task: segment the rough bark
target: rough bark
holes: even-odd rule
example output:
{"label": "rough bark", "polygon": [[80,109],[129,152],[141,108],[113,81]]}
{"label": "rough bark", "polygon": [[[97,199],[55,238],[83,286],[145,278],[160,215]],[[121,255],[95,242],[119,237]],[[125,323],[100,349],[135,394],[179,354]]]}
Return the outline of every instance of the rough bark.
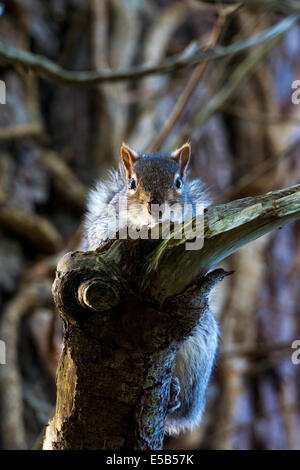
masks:
{"label": "rough bark", "polygon": [[57,373],[57,401],[55,413],[46,430],[43,449],[160,449],[163,441],[164,427],[170,401],[172,397],[172,374],[176,352],[198,322],[200,316],[208,307],[208,295],[213,287],[228,274],[222,270],[209,271],[213,266],[245,244],[272,230],[300,217],[300,185],[291,188],[208,208],[205,217],[204,246],[200,251],[185,250],[185,243],[189,236],[189,229],[182,240],[176,240],[173,232],[168,240],[114,240],[94,252],[75,252],[65,255],[58,265],[56,279],[53,286],[54,299],[64,323],[64,347]]}

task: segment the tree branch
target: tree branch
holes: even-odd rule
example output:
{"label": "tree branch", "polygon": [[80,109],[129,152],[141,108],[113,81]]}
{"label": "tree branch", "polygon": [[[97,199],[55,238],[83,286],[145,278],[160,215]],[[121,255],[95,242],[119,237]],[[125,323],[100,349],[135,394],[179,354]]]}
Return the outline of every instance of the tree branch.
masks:
{"label": "tree branch", "polygon": [[46,218],[23,210],[12,206],[7,205],[5,199],[0,208],[0,224],[6,229],[20,236],[34,244],[34,246],[45,252],[51,253],[57,251],[61,246],[62,241],[61,236],[56,229]]}
{"label": "tree branch", "polygon": [[176,147],[178,142],[184,141],[189,136],[192,134],[192,130],[199,128],[206,122],[230,100],[238,91],[240,87],[253,71],[253,70],[257,65],[277,44],[281,40],[281,36],[278,36],[273,39],[261,45],[249,53],[241,63],[237,66],[229,77],[227,81],[219,91],[210,99],[205,107],[195,114],[191,121],[182,127],[179,134],[171,145],[172,149]]}
{"label": "tree branch", "polygon": [[[284,14],[288,14],[299,13],[300,9],[299,3],[293,0],[244,0],[222,0],[222,3],[232,5],[238,5],[240,4],[251,7],[255,7],[267,10],[278,12]],[[200,0],[202,3],[217,4],[220,2],[217,0]]]}
{"label": "tree branch", "polygon": [[[204,247],[199,250],[187,250],[185,244],[192,239],[195,228],[195,220],[186,225],[182,239],[174,239],[176,232],[172,233],[168,239],[156,243],[149,253],[144,253],[146,259],[142,267],[144,275],[142,284],[145,291],[152,297],[157,298],[162,304],[166,297],[181,293],[192,283],[196,276],[203,275],[221,261],[246,244],[276,228],[280,228],[287,223],[300,218],[300,184],[289,188],[269,193],[265,195],[245,198],[221,205],[209,207],[205,213],[204,220]],[[113,257],[120,260],[124,249],[121,245],[122,240],[117,240],[109,247],[102,247],[104,259],[109,260]],[[151,243],[155,243],[154,239]]]}
{"label": "tree branch", "polygon": [[[196,89],[202,76],[208,62],[203,62],[196,67],[178,99],[164,126],[155,138],[150,147],[148,152],[155,152],[159,150],[180,117],[182,112],[193,93]],[[220,9],[218,18],[215,24],[211,34],[208,40],[207,48],[211,47],[215,47],[223,29],[226,20],[229,13]]]}
{"label": "tree branch", "polygon": [[160,64],[147,66],[148,65],[135,66],[128,70],[112,72],[108,69],[101,72],[95,71],[69,71],[43,56],[20,50],[0,42],[0,58],[6,63],[13,64],[14,66],[19,65],[32,70],[42,77],[48,80],[67,85],[90,85],[111,82],[111,83],[125,80],[140,79],[147,76],[161,74],[173,73],[188,67],[194,67],[201,63],[236,55],[262,43],[269,41],[286,33],[290,28],[296,24],[299,19],[300,15],[298,14],[286,18],[274,26],[246,40],[231,44],[230,46],[220,46],[209,49],[203,52],[199,52],[201,45],[197,42],[190,44],[182,53],[169,58]]}

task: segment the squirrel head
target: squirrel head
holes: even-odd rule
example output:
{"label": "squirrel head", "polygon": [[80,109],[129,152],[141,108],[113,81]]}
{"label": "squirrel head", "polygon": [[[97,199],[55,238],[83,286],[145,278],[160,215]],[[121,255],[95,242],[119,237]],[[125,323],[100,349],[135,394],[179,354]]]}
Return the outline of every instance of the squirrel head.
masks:
{"label": "squirrel head", "polygon": [[167,205],[179,204],[183,205],[187,199],[187,195],[185,191],[185,179],[186,169],[189,162],[191,150],[189,142],[169,154],[139,154],[123,143],[120,151],[126,177],[128,209],[132,219],[136,222],[139,220],[141,224],[150,225],[160,220],[160,216],[157,220],[157,211],[152,209],[159,206],[160,214],[163,214]]}

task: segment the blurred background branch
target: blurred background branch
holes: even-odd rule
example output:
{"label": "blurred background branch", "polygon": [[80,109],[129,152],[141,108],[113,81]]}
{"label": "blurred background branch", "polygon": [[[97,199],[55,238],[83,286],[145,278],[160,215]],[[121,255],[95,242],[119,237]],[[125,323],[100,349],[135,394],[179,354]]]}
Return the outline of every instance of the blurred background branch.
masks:
{"label": "blurred background branch", "polygon": [[[298,0],[287,0],[283,1],[277,0],[240,0],[242,1],[236,0],[222,0],[222,4],[237,5],[242,5],[251,7],[255,7],[263,9],[282,13],[287,14],[296,13],[300,11],[300,6]],[[220,2],[217,0],[199,0],[204,3],[214,4],[218,4]]]}
{"label": "blurred background branch", "polygon": [[91,85],[97,83],[114,82],[118,81],[138,79],[151,75],[175,73],[185,67],[194,66],[200,63],[223,58],[227,56],[233,56],[258,45],[266,41],[271,41],[275,38],[285,34],[299,19],[299,15],[294,15],[283,20],[277,25],[271,27],[264,32],[253,36],[249,39],[226,46],[216,48],[212,47],[203,52],[199,52],[199,44],[193,42],[186,47],[181,53],[167,59],[161,64],[150,66],[144,65],[132,67],[132,69],[117,72],[105,71],[101,72],[91,71],[86,71],[74,72],[64,69],[57,64],[43,56],[16,49],[3,43],[0,43],[0,58],[9,64],[16,66],[20,66],[34,71],[42,77],[64,84]]}

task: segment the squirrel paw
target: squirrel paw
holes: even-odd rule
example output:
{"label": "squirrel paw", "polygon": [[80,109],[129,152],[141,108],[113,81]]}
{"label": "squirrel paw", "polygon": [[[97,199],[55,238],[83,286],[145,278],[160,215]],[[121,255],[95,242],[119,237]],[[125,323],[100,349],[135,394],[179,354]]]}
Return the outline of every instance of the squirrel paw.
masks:
{"label": "squirrel paw", "polygon": [[170,386],[170,398],[168,406],[168,411],[169,413],[174,411],[178,408],[180,407],[181,403],[179,399],[180,389],[180,383],[178,378],[176,377],[172,377],[172,380]]}

